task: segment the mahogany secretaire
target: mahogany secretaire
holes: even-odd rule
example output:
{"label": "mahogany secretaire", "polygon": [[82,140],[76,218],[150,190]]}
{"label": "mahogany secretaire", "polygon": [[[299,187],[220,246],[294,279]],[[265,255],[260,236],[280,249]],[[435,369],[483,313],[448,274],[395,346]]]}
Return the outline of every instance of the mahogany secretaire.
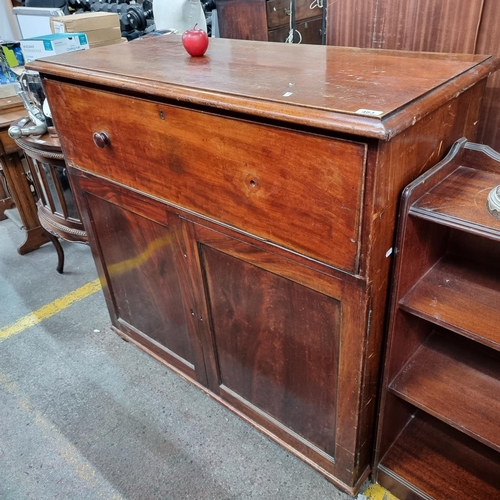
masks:
{"label": "mahogany secretaire", "polygon": [[377,404],[377,385],[398,201],[403,187],[441,159],[458,137],[474,138],[487,75],[498,67],[488,56],[430,54],[212,39],[205,57],[190,58],[176,35],[167,35],[38,60],[29,67],[40,72],[70,171],[71,179],[116,331],[184,376],[347,491],[354,494],[369,473]]}

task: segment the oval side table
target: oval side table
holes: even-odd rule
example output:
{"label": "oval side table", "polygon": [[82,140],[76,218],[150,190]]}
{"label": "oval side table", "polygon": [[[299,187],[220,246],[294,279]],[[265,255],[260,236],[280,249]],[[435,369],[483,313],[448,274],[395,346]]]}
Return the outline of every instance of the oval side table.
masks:
{"label": "oval side table", "polygon": [[88,244],[88,239],[79,214],[73,195],[67,172],[64,156],[57,136],[47,133],[41,136],[24,136],[16,140],[17,145],[25,152],[38,195],[37,210],[40,223],[45,230],[56,249],[58,257],[57,271],[62,274],[64,266],[64,253],[58,238],[71,242],[76,242]]}

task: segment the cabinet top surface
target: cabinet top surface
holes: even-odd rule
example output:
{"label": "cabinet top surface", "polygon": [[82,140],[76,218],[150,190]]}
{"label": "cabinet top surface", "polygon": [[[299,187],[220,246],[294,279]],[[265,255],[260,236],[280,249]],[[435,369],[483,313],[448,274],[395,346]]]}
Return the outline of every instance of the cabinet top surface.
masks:
{"label": "cabinet top surface", "polygon": [[498,68],[498,62],[489,56],[440,54],[308,45],[298,45],[223,39],[212,39],[204,57],[190,57],[183,48],[180,36],[166,35],[56,56],[31,62],[28,67],[44,74],[134,92],[270,118],[316,126],[326,129],[388,139]]}

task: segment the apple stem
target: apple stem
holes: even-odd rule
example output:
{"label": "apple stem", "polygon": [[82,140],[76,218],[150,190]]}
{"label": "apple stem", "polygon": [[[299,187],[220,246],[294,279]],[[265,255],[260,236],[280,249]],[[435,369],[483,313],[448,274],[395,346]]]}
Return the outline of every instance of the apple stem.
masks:
{"label": "apple stem", "polygon": [[196,23],[193,28],[193,30],[197,30],[196,29],[198,23]]}

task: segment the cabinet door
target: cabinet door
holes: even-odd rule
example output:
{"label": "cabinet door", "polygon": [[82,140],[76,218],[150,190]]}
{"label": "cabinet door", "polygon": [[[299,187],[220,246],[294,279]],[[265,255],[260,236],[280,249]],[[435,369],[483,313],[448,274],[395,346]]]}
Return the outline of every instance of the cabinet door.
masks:
{"label": "cabinet door", "polygon": [[160,359],[205,385],[206,381],[204,365],[190,308],[188,286],[183,278],[185,274],[184,255],[178,229],[178,216],[168,212],[164,204],[148,199],[109,182],[79,173],[74,168],[71,172],[73,181],[79,186],[78,201],[89,235],[90,244],[98,267],[113,325],[121,332]]}
{"label": "cabinet door", "polygon": [[251,241],[245,242],[196,224],[193,231],[203,277],[215,351],[215,369],[209,376],[209,387],[230,406],[290,449],[297,455],[311,459],[323,469],[351,484],[358,471],[353,469],[353,457],[356,448],[360,374],[353,375],[361,364],[363,343],[359,336],[365,321],[359,290],[340,279],[326,275],[253,245]]}
{"label": "cabinet door", "polygon": [[288,259],[263,242],[212,223],[98,177],[70,168],[72,179],[76,186],[77,199],[104,287],[104,291],[115,327],[147,351],[206,386],[217,399],[342,487],[365,480],[369,465],[369,452],[371,429],[366,429],[363,376],[368,310],[367,292],[359,280],[329,268],[329,274]]}

